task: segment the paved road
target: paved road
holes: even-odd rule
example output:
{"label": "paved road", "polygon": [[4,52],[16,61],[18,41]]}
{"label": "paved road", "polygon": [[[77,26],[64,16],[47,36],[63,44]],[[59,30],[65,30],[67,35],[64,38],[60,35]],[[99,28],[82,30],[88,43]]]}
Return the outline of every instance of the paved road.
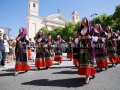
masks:
{"label": "paved road", "polygon": [[107,71],[103,71],[99,73],[97,72],[95,79],[91,79],[88,85],[83,85],[84,80],[85,76],[81,76],[77,74],[77,68],[73,66],[72,61],[67,60],[64,55],[64,61],[59,65],[55,62],[54,61],[54,65],[47,70],[43,69],[38,71],[39,70],[36,70],[34,66],[34,62],[30,61],[29,62],[29,63],[31,67],[30,71],[26,72],[28,73],[21,72],[19,76],[13,77],[14,71],[14,67],[15,61],[10,62],[12,63],[6,64],[6,68],[0,68],[0,90],[120,90],[120,65],[115,66],[117,67],[112,67],[111,69],[111,64],[109,64],[109,67]]}

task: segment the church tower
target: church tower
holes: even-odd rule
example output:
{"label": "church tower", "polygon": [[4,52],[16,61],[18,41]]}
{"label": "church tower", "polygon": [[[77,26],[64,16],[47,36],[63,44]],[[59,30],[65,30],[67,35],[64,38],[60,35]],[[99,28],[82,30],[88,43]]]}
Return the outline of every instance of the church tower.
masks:
{"label": "church tower", "polygon": [[37,0],[28,0],[28,15],[31,15],[38,16],[39,6],[39,1]]}
{"label": "church tower", "polygon": [[33,40],[34,40],[35,34],[38,32],[39,28],[40,21],[39,16],[39,0],[28,0],[28,14],[26,18],[26,25],[27,33],[28,37],[32,39]]}
{"label": "church tower", "polygon": [[80,21],[79,17],[79,13],[78,12],[74,10],[72,14],[71,13],[72,17],[72,23],[75,24]]}

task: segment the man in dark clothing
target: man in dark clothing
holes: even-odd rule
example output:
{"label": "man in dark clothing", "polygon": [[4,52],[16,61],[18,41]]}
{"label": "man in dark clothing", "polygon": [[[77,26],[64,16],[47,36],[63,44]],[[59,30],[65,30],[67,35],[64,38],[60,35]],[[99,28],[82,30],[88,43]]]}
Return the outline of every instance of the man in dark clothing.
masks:
{"label": "man in dark clothing", "polygon": [[1,65],[4,66],[5,64],[4,56],[5,58],[4,49],[4,43],[3,38],[4,37],[0,36],[0,53],[3,53],[1,55],[3,56],[0,56],[1,57],[3,58],[0,60],[1,61]]}

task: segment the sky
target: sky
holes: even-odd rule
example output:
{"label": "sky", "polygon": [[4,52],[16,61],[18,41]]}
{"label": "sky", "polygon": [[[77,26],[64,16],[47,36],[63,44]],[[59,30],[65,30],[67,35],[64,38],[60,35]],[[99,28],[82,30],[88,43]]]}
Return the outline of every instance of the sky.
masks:
{"label": "sky", "polygon": [[[39,0],[39,16],[43,17],[46,16],[54,14],[56,14],[58,11],[59,8],[61,14],[69,20],[71,21],[72,18],[71,17],[72,12],[75,10],[79,13],[80,17],[80,21],[83,17],[86,17],[91,20],[94,17],[90,17],[92,14],[97,13],[98,15],[98,16],[104,13],[107,13],[105,14],[110,15],[114,13],[115,11],[115,7],[118,5],[120,5],[120,0]],[[0,0],[0,27],[9,28],[11,29],[10,34],[13,38],[17,36],[18,32],[20,27],[25,27],[26,29],[26,17],[28,14],[28,0]]]}

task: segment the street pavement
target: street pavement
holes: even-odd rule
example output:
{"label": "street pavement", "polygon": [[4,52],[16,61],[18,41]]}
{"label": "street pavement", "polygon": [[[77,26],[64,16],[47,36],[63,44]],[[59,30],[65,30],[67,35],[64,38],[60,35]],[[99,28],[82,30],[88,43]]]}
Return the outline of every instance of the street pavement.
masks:
{"label": "street pavement", "polygon": [[[31,60],[28,61],[28,62],[31,67],[31,69],[27,72],[19,72],[21,73],[17,76],[13,76],[15,71],[14,70],[15,60],[14,60],[10,63],[6,63],[6,65],[3,69],[3,67],[0,68],[0,90],[120,90],[120,67],[119,63],[116,67],[111,67],[111,65],[109,62],[109,66],[107,71],[103,70],[102,72],[97,72],[95,78],[90,80],[89,84],[85,85],[84,84],[85,76],[81,76],[77,74],[77,70],[79,70],[73,65],[73,61],[69,61],[66,57],[65,53],[63,56],[64,60],[63,61],[59,66],[57,62],[54,62],[54,65],[52,66],[47,70],[43,68],[41,70],[37,70],[34,66],[34,62]],[[96,65],[95,66],[96,68]],[[97,71],[97,68],[96,69]]]}

